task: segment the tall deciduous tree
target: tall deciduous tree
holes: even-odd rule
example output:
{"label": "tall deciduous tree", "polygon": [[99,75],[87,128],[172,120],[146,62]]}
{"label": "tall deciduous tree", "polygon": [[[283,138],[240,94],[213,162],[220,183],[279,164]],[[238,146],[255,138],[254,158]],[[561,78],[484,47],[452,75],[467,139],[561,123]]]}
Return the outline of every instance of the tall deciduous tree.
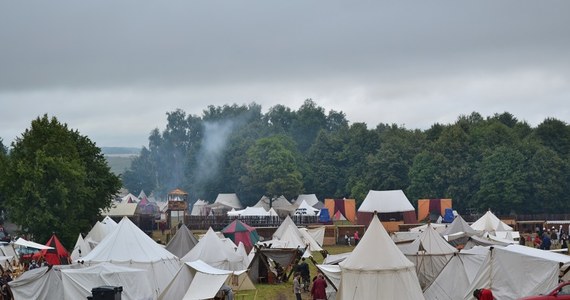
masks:
{"label": "tall deciduous tree", "polygon": [[296,151],[296,145],[288,136],[273,136],[260,139],[251,147],[247,151],[246,171],[245,175],[241,178],[242,183],[250,188],[258,191],[262,194],[270,196],[276,196],[283,195],[289,199],[303,193],[303,177],[298,168],[299,155]]}
{"label": "tall deciduous tree", "polygon": [[64,244],[71,247],[79,232],[85,232],[100,216],[100,210],[109,206],[113,197],[121,186],[119,178],[111,172],[100,149],[87,137],[61,123],[55,117],[49,118],[45,115],[32,121],[31,126],[12,145],[4,180],[4,189],[6,197],[6,204],[12,221],[21,225],[23,229],[34,235],[34,239],[39,242],[47,241],[52,232],[57,233]]}

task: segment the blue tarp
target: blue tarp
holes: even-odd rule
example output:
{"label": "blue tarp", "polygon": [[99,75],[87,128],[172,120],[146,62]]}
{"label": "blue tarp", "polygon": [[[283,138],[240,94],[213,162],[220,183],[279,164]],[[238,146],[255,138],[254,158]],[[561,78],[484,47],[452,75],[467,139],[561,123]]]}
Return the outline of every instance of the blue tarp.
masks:
{"label": "blue tarp", "polygon": [[326,222],[330,222],[331,220],[329,212],[330,211],[326,208],[322,208],[319,215],[319,222],[326,223]]}
{"label": "blue tarp", "polygon": [[443,217],[442,223],[452,223],[454,219],[454,217],[453,210],[450,208],[446,208],[445,211],[445,213]]}

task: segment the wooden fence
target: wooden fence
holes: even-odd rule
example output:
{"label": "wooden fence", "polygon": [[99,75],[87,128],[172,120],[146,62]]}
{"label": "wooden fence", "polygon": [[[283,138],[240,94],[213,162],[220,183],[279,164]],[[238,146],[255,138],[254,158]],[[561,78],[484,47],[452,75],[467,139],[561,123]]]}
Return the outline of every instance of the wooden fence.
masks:
{"label": "wooden fence", "polygon": [[[192,230],[206,230],[211,227],[213,230],[217,231],[221,230],[226,226],[236,219],[238,219],[247,224],[253,227],[277,227],[282,223],[282,219],[277,216],[242,216],[236,217],[213,215],[215,216],[185,216],[185,224]],[[294,223],[298,226],[303,226],[318,223],[318,216],[302,216],[296,215],[291,217]]]}

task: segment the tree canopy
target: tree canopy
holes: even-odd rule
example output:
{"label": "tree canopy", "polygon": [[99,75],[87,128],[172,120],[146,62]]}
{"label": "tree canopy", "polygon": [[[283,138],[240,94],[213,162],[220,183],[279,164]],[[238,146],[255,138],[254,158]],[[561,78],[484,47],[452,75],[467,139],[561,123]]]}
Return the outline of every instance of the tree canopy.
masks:
{"label": "tree canopy", "polygon": [[[380,123],[376,128],[368,128],[365,123],[349,123],[343,112],[327,111],[308,98],[297,111],[280,104],[272,107],[264,115],[258,104],[240,105],[209,106],[201,116],[188,116],[180,110],[166,114],[168,123],[165,130],[154,129],[149,138],[149,145],[133,163],[130,172],[125,173],[125,186],[131,190],[154,191],[158,197],[164,197],[168,189],[180,187],[190,192],[191,199],[201,198],[212,201],[218,193],[236,192],[245,205],[252,205],[263,195],[287,195],[288,200],[302,193],[315,193],[320,198],[354,198],[361,203],[369,190],[403,189],[413,203],[420,198],[453,198],[453,207],[463,213],[469,210],[485,210],[489,208],[500,213],[570,212],[570,127],[564,121],[548,118],[534,128],[507,112],[485,117],[476,112],[460,116],[451,124],[433,124],[428,130],[408,129],[401,125]],[[184,174],[176,180],[171,179],[176,174]]]}
{"label": "tree canopy", "polygon": [[34,237],[38,241],[46,240],[55,232],[67,247],[72,246],[79,232],[86,231],[100,218],[100,210],[109,206],[121,185],[119,178],[111,172],[101,151],[89,138],[59,122],[56,118],[45,115],[32,121],[29,129],[13,142],[3,174],[2,190],[5,198],[4,203],[9,212],[11,221],[22,226],[23,230]]}

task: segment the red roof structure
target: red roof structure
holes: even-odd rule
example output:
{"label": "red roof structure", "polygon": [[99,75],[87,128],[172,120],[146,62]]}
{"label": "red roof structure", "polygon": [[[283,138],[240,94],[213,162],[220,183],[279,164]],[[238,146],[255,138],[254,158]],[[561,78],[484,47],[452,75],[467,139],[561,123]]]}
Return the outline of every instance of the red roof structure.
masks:
{"label": "red roof structure", "polygon": [[37,261],[42,258],[50,265],[62,265],[69,264],[70,254],[65,248],[54,233],[45,245],[54,248],[52,249],[47,249],[41,250],[33,255],[33,259]]}

